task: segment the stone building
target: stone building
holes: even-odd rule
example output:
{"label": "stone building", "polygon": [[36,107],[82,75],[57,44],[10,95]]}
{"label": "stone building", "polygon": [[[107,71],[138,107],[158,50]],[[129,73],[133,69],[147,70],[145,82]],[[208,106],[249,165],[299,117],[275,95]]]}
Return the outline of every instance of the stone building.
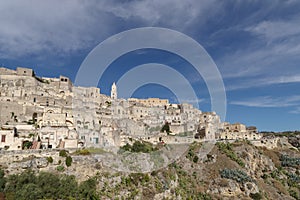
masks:
{"label": "stone building", "polygon": [[22,148],[22,140],[21,140],[18,138],[14,129],[9,129],[11,130],[0,130],[0,149],[15,150],[21,150]]}
{"label": "stone building", "polygon": [[114,100],[118,99],[117,98],[117,87],[115,83],[116,82],[114,82],[111,88],[111,98]]}
{"label": "stone building", "polygon": [[239,140],[243,139],[250,140],[258,140],[262,138],[262,134],[257,133],[257,131],[256,127],[251,127],[247,129],[247,127],[243,124],[239,123],[231,124],[224,122],[223,125],[223,131],[221,132],[220,139],[227,140]]}
{"label": "stone building", "polygon": [[147,107],[163,107],[167,105],[169,105],[169,100],[167,99],[151,98],[145,99],[129,98],[128,101],[133,104],[135,103],[139,103]]}
{"label": "stone building", "polygon": [[19,67],[17,67],[16,71],[17,75],[22,76],[27,76],[32,77],[34,74],[33,70],[31,69]]}
{"label": "stone building", "polygon": [[198,127],[197,128],[197,132],[195,136],[195,138],[199,139],[208,140],[213,140],[218,139],[221,131],[221,124],[220,117],[214,112],[204,112],[200,114]]}
{"label": "stone building", "polygon": [[[86,146],[103,147],[119,146],[127,142],[131,139],[143,139],[157,143],[162,141],[176,143],[198,140],[204,140],[242,138],[258,138],[257,131],[253,126],[247,128],[241,124],[231,125],[220,123],[220,117],[214,112],[203,112],[186,103],[178,104],[171,104],[168,99],[151,98],[145,99],[130,98],[126,99],[118,99],[116,83],[112,83],[110,97],[100,93],[100,88],[74,86],[72,82],[68,77],[62,76],[58,78],[37,77],[32,69],[20,68],[13,70],[0,67],[0,126],[7,125],[15,128],[19,126],[17,135],[12,134],[12,130],[2,130],[3,139],[0,148],[19,149],[25,142],[33,142],[32,148],[74,148]],[[161,133],[160,131],[167,121],[168,122],[171,133]],[[26,129],[25,125],[29,125],[34,128]]]}

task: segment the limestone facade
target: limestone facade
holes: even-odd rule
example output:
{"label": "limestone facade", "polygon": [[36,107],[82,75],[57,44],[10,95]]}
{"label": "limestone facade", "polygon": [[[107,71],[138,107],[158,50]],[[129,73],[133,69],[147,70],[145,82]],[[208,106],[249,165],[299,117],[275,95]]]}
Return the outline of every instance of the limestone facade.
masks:
{"label": "limestone facade", "polygon": [[[167,99],[152,98],[146,99],[138,99],[134,98],[124,99],[117,98],[117,87],[115,83],[112,85],[111,96],[101,94],[99,88],[74,86],[68,77],[50,78],[36,76],[33,70],[19,67],[15,70],[0,68],[0,118],[1,134],[5,135],[5,141],[0,144],[0,148],[20,149],[28,139],[32,142],[34,148],[76,148],[85,146],[104,147],[119,146],[128,142],[130,138],[143,138],[154,143],[161,142],[160,138],[164,138],[164,142],[183,142],[199,140],[227,139],[245,137],[252,139],[258,139],[255,129],[248,130],[241,124],[230,125],[221,123],[220,118],[215,112],[203,112],[186,103],[180,104],[170,104]],[[14,127],[17,132],[24,135],[23,139],[9,130],[5,130],[6,125]],[[169,125],[170,134],[160,132],[166,121]],[[25,130],[20,126],[30,126],[29,130]],[[251,134],[245,135],[249,130]]]}
{"label": "limestone facade", "polygon": [[221,132],[220,139],[227,140],[237,140],[241,139],[252,140],[259,140],[261,139],[263,135],[258,133],[256,127],[251,127],[247,128],[244,124],[239,123],[231,124],[225,122],[224,124],[223,122],[223,131]]}

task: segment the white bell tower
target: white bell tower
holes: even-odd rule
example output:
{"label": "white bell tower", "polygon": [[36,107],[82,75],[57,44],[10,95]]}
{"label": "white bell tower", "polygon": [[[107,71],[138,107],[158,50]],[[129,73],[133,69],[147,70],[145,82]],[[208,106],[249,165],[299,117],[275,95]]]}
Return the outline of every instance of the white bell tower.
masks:
{"label": "white bell tower", "polygon": [[118,99],[117,98],[117,87],[115,83],[116,82],[114,82],[111,88],[111,98],[114,100]]}

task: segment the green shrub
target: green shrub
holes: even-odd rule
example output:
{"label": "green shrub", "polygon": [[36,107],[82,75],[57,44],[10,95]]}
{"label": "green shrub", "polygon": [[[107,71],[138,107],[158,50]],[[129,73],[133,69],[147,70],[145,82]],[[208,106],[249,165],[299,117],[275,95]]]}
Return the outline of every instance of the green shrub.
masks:
{"label": "green shrub", "polygon": [[4,170],[0,169],[0,192],[3,192],[5,187],[6,182],[6,178],[4,176]]}
{"label": "green shrub", "polygon": [[218,142],[216,144],[221,152],[225,153],[227,157],[228,157],[232,160],[238,163],[241,167],[245,167],[245,163],[236,155],[232,148],[231,144],[230,143],[226,143]]}
{"label": "green shrub", "polygon": [[30,141],[25,141],[23,144],[23,149],[28,149],[32,146],[32,142]]}
{"label": "green shrub", "polygon": [[64,166],[63,166],[60,165],[56,167],[56,170],[59,171],[64,171]]}
{"label": "green shrub", "polygon": [[53,159],[50,155],[50,157],[47,157],[47,161],[50,163],[53,163]]}
{"label": "green shrub", "polygon": [[67,156],[65,162],[65,163],[67,167],[71,166],[72,162],[72,157],[71,156]]}
{"label": "green shrub", "polygon": [[296,167],[300,165],[300,158],[293,158],[287,156],[287,155],[283,155],[280,157],[281,165],[281,166],[286,167]]}
{"label": "green shrub", "polygon": [[225,178],[234,180],[241,183],[250,182],[252,182],[253,181],[251,177],[250,177],[244,172],[238,169],[223,169],[220,173],[222,178]]}
{"label": "green shrub", "polygon": [[269,177],[267,174],[263,174],[261,177],[261,178],[266,179]]}
{"label": "green shrub", "polygon": [[147,153],[158,150],[157,148],[153,147],[153,145],[151,143],[143,141],[135,141],[131,147],[131,145],[127,143],[127,144],[121,147],[120,148],[121,151],[119,152],[125,151],[134,152],[139,153],[137,152]]}
{"label": "green shrub", "polygon": [[195,145],[191,145],[187,154],[186,157],[187,158],[191,161],[195,163],[197,163],[199,159],[199,157],[195,154],[194,150],[195,151],[196,146]]}
{"label": "green shrub", "polygon": [[63,157],[67,157],[67,151],[65,150],[60,150],[59,152],[59,156]]}
{"label": "green shrub", "polygon": [[81,150],[76,150],[75,154],[80,155],[89,155],[92,153],[87,149],[79,149]]}
{"label": "green shrub", "polygon": [[289,189],[289,192],[290,196],[291,196],[296,199],[300,199],[300,198],[297,192],[296,191],[291,189],[290,191]]}
{"label": "green shrub", "polygon": [[196,199],[207,200],[212,200],[212,199],[209,194],[207,194],[199,192],[197,195],[198,198]]}
{"label": "green shrub", "polygon": [[293,173],[286,173],[286,174],[288,178],[287,182],[290,187],[297,187],[299,185],[300,181],[300,177],[297,175]]}
{"label": "green shrub", "polygon": [[193,162],[196,163],[198,162],[199,158],[196,154],[193,159]]}
{"label": "green shrub", "polygon": [[168,135],[170,134],[168,133],[171,133],[169,124],[170,123],[166,122],[163,127],[162,127],[160,132],[165,132],[165,130]]}
{"label": "green shrub", "polygon": [[255,194],[251,193],[250,192],[250,197],[255,200],[259,200],[263,199],[262,195],[259,193],[253,193]]}
{"label": "green shrub", "polygon": [[278,179],[279,173],[281,173],[277,170],[275,170],[270,173],[270,174],[272,178],[277,179]]}
{"label": "green shrub", "polygon": [[138,141],[137,141],[133,143],[132,148],[132,152],[140,152],[147,153],[151,151],[152,149],[152,144],[149,144]]}
{"label": "green shrub", "polygon": [[132,148],[130,144],[126,143],[127,144],[123,146],[119,149],[121,149],[125,151],[131,151],[131,147]]}

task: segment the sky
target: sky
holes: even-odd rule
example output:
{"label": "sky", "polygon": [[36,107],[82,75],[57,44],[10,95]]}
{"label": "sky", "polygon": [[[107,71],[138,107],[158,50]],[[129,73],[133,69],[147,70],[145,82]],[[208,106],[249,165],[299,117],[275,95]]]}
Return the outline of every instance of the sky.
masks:
{"label": "sky", "polygon": [[[125,0],[121,1],[107,0],[92,0],[88,1],[74,0],[59,0],[45,1],[31,0],[25,1],[12,0],[8,1],[0,1],[0,65],[13,69],[19,66],[33,68],[37,76],[51,77],[68,76],[75,82],[78,71],[84,61],[94,48],[112,36],[131,29],[147,27],[158,27],[165,28],[179,32],[198,42],[205,50],[215,64],[222,78],[226,94],[227,111],[225,120],[232,123],[238,122],[259,127],[259,131],[273,131],[300,130],[300,6],[300,2],[295,0],[267,0],[263,1],[231,0],[225,1],[203,0]],[[161,64],[167,67],[157,74],[165,74],[166,80],[173,80],[172,86],[159,84],[155,82],[142,85],[133,92],[132,96],[142,98],[153,97],[168,98],[171,102],[178,103],[177,94],[169,88],[176,88],[181,91],[186,91],[188,87],[173,77],[174,70],[185,78],[196,93],[196,99],[185,99],[186,102],[196,104],[204,111],[211,111],[212,99],[204,76],[197,74],[190,62],[174,53],[158,49],[146,48],[128,52],[115,59],[105,70],[97,85],[101,89],[101,93],[109,95],[112,82],[116,82],[124,75],[144,64],[150,68],[151,63]],[[149,74],[138,74],[135,79],[149,78]],[[120,49],[111,49],[111,53]],[[169,71],[164,71],[168,67],[172,67]],[[101,61],[104,55],[99,55]]]}

